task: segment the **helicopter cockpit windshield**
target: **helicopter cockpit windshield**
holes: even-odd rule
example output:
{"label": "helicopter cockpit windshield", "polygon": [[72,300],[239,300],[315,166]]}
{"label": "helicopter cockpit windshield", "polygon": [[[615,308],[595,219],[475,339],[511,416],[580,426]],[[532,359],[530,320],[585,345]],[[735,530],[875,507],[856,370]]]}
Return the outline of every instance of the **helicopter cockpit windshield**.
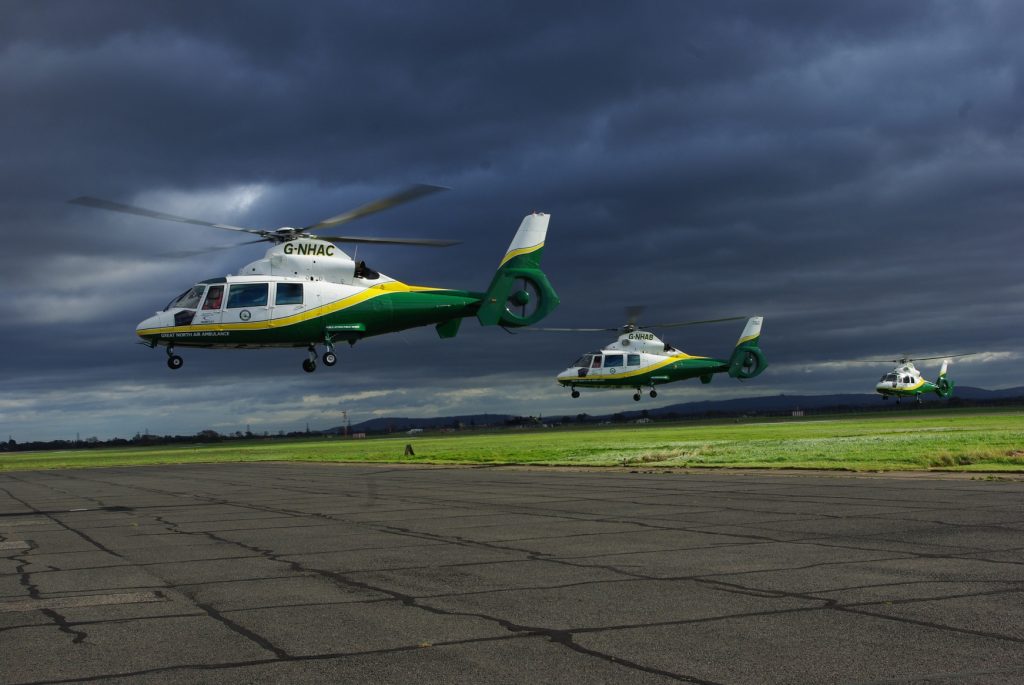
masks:
{"label": "helicopter cockpit windshield", "polygon": [[354,275],[357,278],[369,280],[375,280],[379,278],[380,274],[366,265],[365,261],[361,261],[356,264]]}
{"label": "helicopter cockpit windshield", "polygon": [[205,285],[196,285],[175,298],[165,307],[164,312],[174,308],[191,309],[195,309],[201,300],[206,287]]}
{"label": "helicopter cockpit windshield", "polygon": [[890,374],[883,375],[879,382],[895,382],[899,380],[895,373],[888,373]]}
{"label": "helicopter cockpit windshield", "polygon": [[573,363],[573,368],[589,368],[591,365],[593,357],[593,353],[584,355]]}

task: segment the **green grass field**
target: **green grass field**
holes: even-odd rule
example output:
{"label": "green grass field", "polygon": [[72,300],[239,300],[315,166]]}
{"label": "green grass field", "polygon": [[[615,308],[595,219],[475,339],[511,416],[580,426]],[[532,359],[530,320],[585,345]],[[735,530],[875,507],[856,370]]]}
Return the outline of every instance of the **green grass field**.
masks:
{"label": "green grass field", "polygon": [[[507,464],[569,466],[611,466],[839,469],[859,471],[923,470],[928,469],[995,472],[1024,471],[1024,411],[947,411],[762,421],[740,420],[581,428],[563,428],[431,434],[364,439],[271,440],[178,446],[6,454],[0,457],[0,471],[180,463],[272,461],[363,462],[454,464]],[[405,444],[413,445],[416,457],[404,457]]]}

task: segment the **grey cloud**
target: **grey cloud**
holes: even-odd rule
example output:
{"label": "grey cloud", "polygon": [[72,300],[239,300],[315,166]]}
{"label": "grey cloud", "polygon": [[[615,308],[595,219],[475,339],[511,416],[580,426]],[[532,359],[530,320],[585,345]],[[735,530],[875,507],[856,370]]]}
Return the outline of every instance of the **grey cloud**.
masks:
{"label": "grey cloud", "polygon": [[[71,421],[125,434],[137,431],[137,396],[117,390],[121,381],[151,388],[149,414],[186,432],[204,427],[195,407],[219,400],[226,414],[272,415],[280,403],[302,408],[302,397],[361,393],[352,410],[370,413],[397,407],[429,414],[439,393],[470,392],[446,405],[510,411],[594,411],[622,406],[614,392],[571,404],[554,386],[550,376],[604,339],[513,336],[466,321],[458,339],[441,341],[430,329],[361,342],[330,373],[300,374],[301,351],[188,352],[185,370],[170,378],[161,353],[134,346],[134,324],[196,280],[235,271],[262,253],[256,246],[172,262],[161,252],[232,242],[215,231],[108,214],[63,204],[71,196],[90,194],[218,221],[263,227],[306,224],[414,182],[442,183],[456,190],[369,219],[351,232],[455,238],[465,242],[444,252],[360,247],[373,267],[408,282],[483,289],[523,214],[537,209],[553,214],[544,264],[564,302],[548,325],[617,325],[625,305],[643,303],[657,320],[765,314],[764,346],[775,366],[754,383],[670,388],[658,402],[758,392],[867,391],[876,373],[830,366],[824,388],[819,374],[793,371],[818,362],[899,354],[1016,349],[1024,313],[1019,266],[1024,105],[1024,47],[1018,35],[1024,11],[1017,3],[799,3],[637,3],[602,8],[589,3],[464,3],[400,7],[366,3],[59,3],[13,5],[0,28],[0,84],[10,104],[0,112],[0,230],[6,241],[0,259],[7,299],[1,302],[0,397],[38,398],[35,424],[0,411],[0,433],[34,425],[41,438]],[[999,359],[958,363],[961,384],[1002,387],[1024,383]],[[739,332],[726,325],[671,334],[683,349],[724,355]],[[250,202],[238,202],[242,188],[258,189]],[[289,407],[287,427],[305,423]]]}

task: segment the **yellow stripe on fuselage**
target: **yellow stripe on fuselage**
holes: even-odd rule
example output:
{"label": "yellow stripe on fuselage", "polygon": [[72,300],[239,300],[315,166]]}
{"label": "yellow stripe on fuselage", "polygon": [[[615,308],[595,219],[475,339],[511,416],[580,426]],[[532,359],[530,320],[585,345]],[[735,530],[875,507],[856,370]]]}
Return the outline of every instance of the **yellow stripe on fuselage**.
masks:
{"label": "yellow stripe on fuselage", "polygon": [[703,360],[709,358],[705,356],[694,356],[682,353],[659,362],[633,371],[628,371],[611,375],[589,376],[580,377],[576,376],[561,376],[557,377],[558,381],[580,382],[593,381],[599,381],[627,378],[648,373],[682,360],[697,359]]}
{"label": "yellow stripe on fuselage", "polygon": [[291,325],[346,309],[383,295],[399,292],[430,292],[444,289],[424,286],[412,286],[396,281],[389,281],[365,289],[359,292],[328,304],[286,317],[255,322],[201,324],[143,329],[137,330],[137,335],[142,336],[160,335],[170,333],[192,331],[226,331],[263,330]]}
{"label": "yellow stripe on fuselage", "polygon": [[915,384],[908,386],[894,388],[890,387],[876,388],[876,391],[882,394],[897,394],[911,392],[925,385],[927,381],[924,379],[919,379]]}
{"label": "yellow stripe on fuselage", "polygon": [[528,247],[520,248],[508,251],[499,265],[499,268],[515,257],[531,253],[540,249],[545,245],[543,241],[536,245]]}

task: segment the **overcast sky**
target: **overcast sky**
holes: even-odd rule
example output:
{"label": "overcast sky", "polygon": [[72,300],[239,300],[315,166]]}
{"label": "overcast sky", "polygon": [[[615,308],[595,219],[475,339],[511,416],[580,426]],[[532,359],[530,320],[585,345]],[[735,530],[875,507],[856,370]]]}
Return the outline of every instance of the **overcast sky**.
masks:
{"label": "overcast sky", "polygon": [[[5,295],[0,302],[0,432],[17,440],[246,429],[260,432],[338,426],[343,408],[354,422],[375,417],[490,412],[525,414],[598,413],[752,394],[870,392],[884,367],[849,360],[975,352],[950,372],[958,384],[994,388],[1024,385],[1019,348],[1024,318],[1024,4],[1017,2],[631,2],[627,3],[133,2],[5,2],[0,30],[0,263]],[[637,406],[627,390],[587,394],[575,401],[552,378],[578,355],[613,339],[608,335],[510,335],[467,319],[457,339],[439,340],[432,327],[371,339],[340,351],[337,367],[302,373],[303,350],[181,350],[186,366],[172,373],[162,351],[135,344],[134,325],[197,280],[234,272],[265,251],[256,245],[185,259],[168,259],[162,253],[231,242],[224,232],[71,206],[65,200],[85,194],[224,223],[265,228],[310,224],[416,182],[453,188],[351,225],[350,233],[459,239],[463,244],[444,250],[362,246],[358,256],[387,275],[410,283],[483,290],[523,216],[534,210],[552,214],[543,266],[563,301],[547,326],[616,326],[628,305],[645,304],[648,321],[764,314],[762,346],[772,366],[754,381],[675,384]],[[734,323],[673,331],[666,339],[689,353],[727,356],[743,324]]]}

